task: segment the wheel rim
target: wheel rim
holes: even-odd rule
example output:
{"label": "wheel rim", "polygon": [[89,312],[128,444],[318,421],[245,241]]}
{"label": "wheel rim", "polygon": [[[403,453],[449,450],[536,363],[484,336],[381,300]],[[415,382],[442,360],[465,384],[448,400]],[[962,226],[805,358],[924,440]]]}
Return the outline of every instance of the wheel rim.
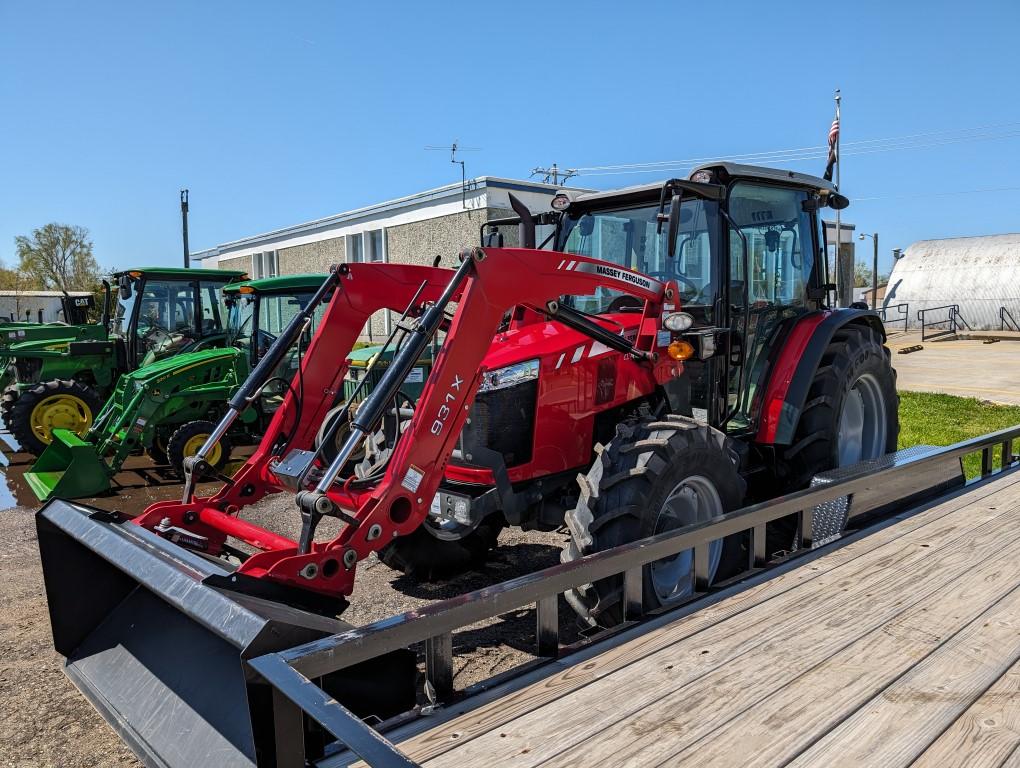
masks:
{"label": "wheel rim", "polygon": [[[719,517],[724,513],[720,496],[713,483],[703,476],[691,476],[678,483],[669,494],[658,513],[654,530],[656,534],[684,527]],[[650,565],[651,584],[660,603],[669,603],[689,597],[693,592],[692,574],[694,557],[693,550],[686,550],[673,557],[660,559]],[[723,540],[715,540],[709,545],[709,579],[714,579],[721,559]]]}
{"label": "wheel rim", "polygon": [[[185,458],[196,455],[201,448],[205,443],[210,435],[204,433],[195,435],[186,441],[183,450],[183,454]],[[219,462],[222,452],[221,444],[217,443],[209,454],[206,459],[210,464],[215,466]]]}
{"label": "wheel rim", "polygon": [[879,382],[872,374],[864,374],[854,382],[843,401],[838,425],[838,466],[846,466],[860,461],[878,458],[886,453],[887,428],[886,405]]}
{"label": "wheel rim", "polygon": [[30,416],[30,427],[34,435],[45,444],[51,444],[53,428],[67,429],[83,437],[92,425],[93,415],[90,407],[79,397],[67,394],[57,394],[45,398],[34,407]]}

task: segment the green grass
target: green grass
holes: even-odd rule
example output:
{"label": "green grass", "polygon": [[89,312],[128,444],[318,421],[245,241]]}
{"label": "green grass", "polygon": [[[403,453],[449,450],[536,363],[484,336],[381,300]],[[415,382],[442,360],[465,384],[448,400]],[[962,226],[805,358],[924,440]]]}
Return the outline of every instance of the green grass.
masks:
{"label": "green grass", "polygon": [[[992,404],[978,399],[931,393],[901,392],[899,414],[900,420],[899,449],[923,444],[943,446],[1015,425],[1020,424],[1020,406]],[[968,478],[980,475],[980,453],[965,458],[964,469]],[[995,455],[995,467],[1001,466],[1000,457],[997,450]]]}

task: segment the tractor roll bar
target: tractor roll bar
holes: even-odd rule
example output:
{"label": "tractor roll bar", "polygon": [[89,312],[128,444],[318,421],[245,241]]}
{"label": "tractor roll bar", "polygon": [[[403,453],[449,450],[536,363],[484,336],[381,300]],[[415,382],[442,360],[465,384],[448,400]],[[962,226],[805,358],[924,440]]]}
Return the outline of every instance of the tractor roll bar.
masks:
{"label": "tractor roll bar", "polygon": [[228,410],[194,457],[186,457],[184,461],[185,484],[182,501],[187,504],[193,500],[195,478],[215,474],[206,458],[240,415],[256,397],[312,317],[315,310],[338,285],[342,276],[349,272],[345,264],[335,264],[330,269],[328,277],[317,290],[304,308],[296,314],[270,347],[251,373],[228,402]]}

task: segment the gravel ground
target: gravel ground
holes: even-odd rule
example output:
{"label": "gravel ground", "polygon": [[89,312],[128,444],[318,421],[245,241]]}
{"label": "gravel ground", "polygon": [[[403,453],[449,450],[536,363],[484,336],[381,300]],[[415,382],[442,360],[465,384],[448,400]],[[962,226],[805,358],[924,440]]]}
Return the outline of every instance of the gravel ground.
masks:
{"label": "gravel ground", "polygon": [[[21,504],[0,512],[0,573],[0,713],[0,766],[48,766],[63,768],[99,768],[141,765],[61,671],[61,658],[53,651],[33,519],[34,507],[28,506],[20,474],[25,468],[12,465],[4,471],[10,504]],[[483,568],[445,583],[414,583],[372,558],[360,564],[351,606],[341,618],[358,626],[558,563],[562,535],[506,529],[500,536],[500,545]],[[455,682],[460,688],[507,670],[531,658],[534,641],[534,610],[509,613],[455,635]],[[123,478],[126,487],[117,495],[84,501],[99,507],[135,512],[157,499],[174,497],[181,491],[177,484],[146,485],[137,479]],[[298,524],[292,496],[279,493],[246,510],[245,517],[281,533],[297,536]],[[577,628],[569,608],[563,603],[560,611],[562,636],[569,641]],[[319,540],[329,536],[328,520],[320,527]]]}

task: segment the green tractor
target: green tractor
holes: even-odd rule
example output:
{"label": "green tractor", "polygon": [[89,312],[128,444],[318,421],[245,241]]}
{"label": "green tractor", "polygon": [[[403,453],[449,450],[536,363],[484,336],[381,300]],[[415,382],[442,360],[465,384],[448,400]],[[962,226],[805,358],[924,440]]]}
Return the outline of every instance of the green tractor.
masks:
{"label": "green tractor", "polygon": [[[326,275],[293,275],[228,284],[221,290],[227,313],[227,346],[186,352],[150,363],[120,377],[113,394],[83,437],[68,429],[55,428],[52,442],[24,477],[41,501],[54,497],[73,498],[98,494],[110,489],[112,480],[128,456],[144,449],[158,464],[168,464],[183,478],[183,458],[197,453],[226,409],[228,401],[278,335],[321,287]],[[222,469],[231,455],[231,442],[256,443],[295,377],[302,345],[307,344],[324,310],[319,309],[299,343],[282,362],[253,405],[208,458],[213,468]]]}
{"label": "green tractor", "polygon": [[0,412],[8,429],[24,451],[40,455],[51,441],[53,429],[61,428],[84,437],[121,375],[171,355],[224,346],[226,320],[221,288],[246,276],[239,271],[169,268],[151,268],[124,271],[112,275],[117,299],[111,318],[110,283],[106,282],[107,297],[102,322],[83,325],[43,324],[32,328],[19,324],[0,329],[0,384],[5,385]]}

